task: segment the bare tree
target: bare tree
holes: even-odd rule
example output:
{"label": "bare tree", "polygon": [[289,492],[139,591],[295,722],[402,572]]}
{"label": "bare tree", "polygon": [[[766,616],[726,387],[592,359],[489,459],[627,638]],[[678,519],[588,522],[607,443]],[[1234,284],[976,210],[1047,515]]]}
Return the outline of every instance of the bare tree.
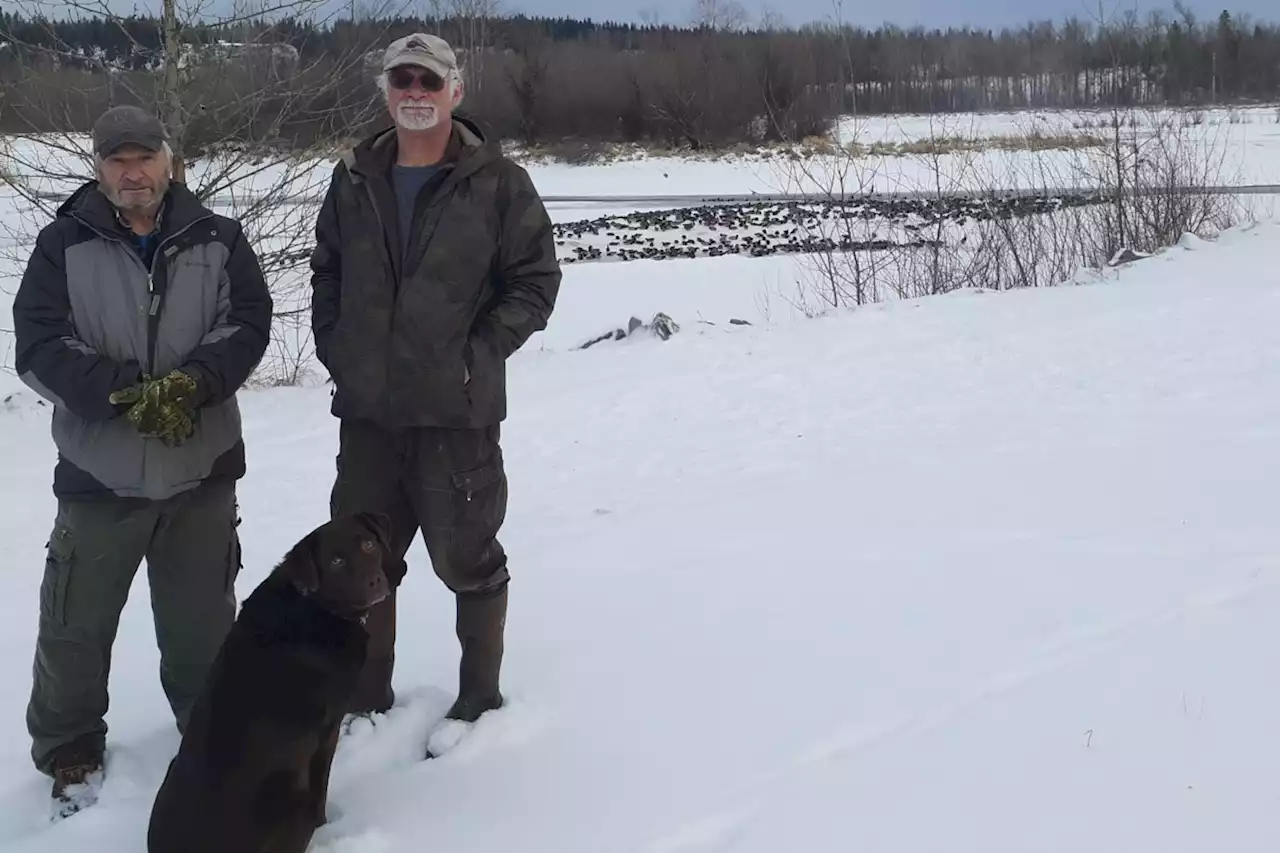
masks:
{"label": "bare tree", "polygon": [[[0,178],[18,197],[23,214],[6,223],[9,259],[23,265],[37,230],[50,220],[68,192],[97,171],[86,135],[89,123],[106,107],[127,102],[150,109],[165,121],[173,154],[173,180],[186,184],[205,205],[237,219],[259,254],[278,309],[273,350],[260,368],[256,381],[277,382],[294,375],[293,366],[302,361],[294,349],[310,343],[299,338],[306,297],[304,268],[311,244],[315,206],[329,178],[331,158],[353,133],[383,115],[383,103],[367,66],[367,51],[380,40],[375,35],[341,55],[319,55],[308,59],[273,26],[271,17],[315,14],[323,0],[257,0],[211,22],[202,18],[205,0],[182,8],[177,0],[164,0],[161,31],[151,46],[134,37],[127,18],[112,13],[106,0],[73,0],[80,11],[96,15],[131,36],[135,67],[61,46],[54,49],[21,45],[32,84],[7,91],[7,110],[27,127],[6,146]],[[396,0],[385,0],[378,14],[386,15]]]}
{"label": "bare tree", "polygon": [[764,32],[771,33],[779,33],[787,29],[786,17],[779,11],[770,5],[766,5],[762,10],[759,17],[758,25],[758,29]]}
{"label": "bare tree", "polygon": [[512,61],[506,66],[505,71],[513,101],[521,140],[528,145],[533,146],[542,138],[547,116],[546,100],[549,93],[547,84],[548,68],[550,62],[548,44],[543,38],[521,46],[516,51]]}
{"label": "bare tree", "polygon": [[691,15],[692,26],[718,31],[739,31],[745,29],[749,22],[749,15],[743,5],[737,0],[694,0]]}
{"label": "bare tree", "polygon": [[437,21],[450,23],[441,34],[455,50],[463,67],[464,83],[468,93],[479,94],[484,90],[485,78],[485,59],[491,44],[490,23],[501,14],[501,0],[426,0],[431,16]]}

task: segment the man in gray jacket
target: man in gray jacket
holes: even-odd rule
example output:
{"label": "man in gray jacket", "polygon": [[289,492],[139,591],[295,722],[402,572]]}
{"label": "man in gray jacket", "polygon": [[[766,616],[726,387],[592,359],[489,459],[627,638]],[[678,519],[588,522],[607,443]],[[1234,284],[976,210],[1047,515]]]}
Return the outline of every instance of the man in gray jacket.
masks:
{"label": "man in gray jacket", "polygon": [[257,257],[236,222],[210,212],[185,185],[170,182],[172,157],[162,123],[137,107],[116,107],[104,113],[92,131],[98,173],[59,208],[55,220],[40,232],[13,304],[17,371],[22,381],[52,403],[52,435],[58,452],[53,481],[57,507],[40,589],[38,633],[27,721],[35,766],[53,778],[54,799],[69,799],[68,786],[95,781],[104,769],[108,674],[117,627],[134,575],[145,557],[160,656],[160,680],[180,731],[237,610],[234,584],[240,563],[236,487],[246,465],[236,393],[255,368],[267,346],[273,306]]}

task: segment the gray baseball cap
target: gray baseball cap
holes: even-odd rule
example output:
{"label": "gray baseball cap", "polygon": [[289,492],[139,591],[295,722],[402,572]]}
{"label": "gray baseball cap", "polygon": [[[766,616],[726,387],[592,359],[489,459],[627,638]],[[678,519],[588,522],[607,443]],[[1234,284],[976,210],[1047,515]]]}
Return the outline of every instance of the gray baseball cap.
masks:
{"label": "gray baseball cap", "polygon": [[151,151],[159,151],[168,139],[168,135],[162,123],[153,114],[134,106],[116,106],[104,112],[95,123],[92,130],[92,136],[95,153],[104,158],[126,144],[134,144]]}
{"label": "gray baseball cap", "polygon": [[389,45],[384,54],[383,63],[383,73],[397,66],[411,65],[428,69],[445,78],[457,70],[457,60],[453,50],[446,41],[438,36],[422,33],[415,33],[396,40]]}

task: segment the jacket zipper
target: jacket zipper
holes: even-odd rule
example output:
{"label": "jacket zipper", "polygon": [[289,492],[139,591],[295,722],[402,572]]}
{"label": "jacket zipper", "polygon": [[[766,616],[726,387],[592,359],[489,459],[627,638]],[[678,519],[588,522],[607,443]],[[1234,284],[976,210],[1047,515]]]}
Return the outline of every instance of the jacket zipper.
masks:
{"label": "jacket zipper", "polygon": [[[393,337],[396,308],[399,298],[403,279],[407,272],[405,265],[410,254],[404,250],[411,245],[411,234],[400,235],[401,245],[389,245],[390,234],[379,203],[378,193],[366,175],[360,173],[359,177],[374,213],[382,239],[383,250],[388,254],[386,259],[391,269],[392,287],[391,307],[388,313],[387,334],[388,347],[384,364],[388,391],[386,402],[386,416],[389,422],[394,422],[393,400],[390,392],[393,353],[389,344]],[[446,189],[450,190],[462,179],[456,178],[456,169],[446,177],[429,198],[427,209],[442,201],[447,194]],[[410,229],[417,221],[421,199],[417,199],[410,223]]]}
{"label": "jacket zipper", "polygon": [[[423,224],[430,222],[432,226],[421,245],[416,247],[421,249],[410,254],[406,251],[403,263],[407,268],[411,268],[426,258],[443,214],[433,209],[446,203],[461,183],[469,177],[470,173],[464,175],[459,173],[457,165],[453,169],[427,199],[425,205],[421,205],[421,199],[417,199],[411,221],[411,227],[419,221],[420,213],[423,217]],[[416,248],[409,244],[406,238],[406,248]]]}
{"label": "jacket zipper", "polygon": [[164,239],[157,245],[148,274],[148,288],[150,299],[148,314],[147,342],[148,350],[148,372],[154,378],[160,316],[160,311],[167,288],[168,271],[166,266],[165,283],[163,289],[157,289],[155,277],[156,263],[162,256],[167,244],[179,237],[196,225],[210,218],[211,214],[205,214],[191,221]]}
{"label": "jacket zipper", "polygon": [[101,237],[119,243],[143,268],[146,274],[149,300],[148,309],[146,369],[146,375],[152,376],[155,369],[156,351],[158,344],[158,333],[161,307],[163,302],[164,290],[157,290],[155,278],[156,262],[160,257],[166,245],[196,225],[208,219],[212,218],[212,214],[203,214],[165,238],[157,245],[150,268],[146,267],[131,246],[119,236],[107,233],[77,214],[71,214],[78,220]]}
{"label": "jacket zipper", "polygon": [[[410,255],[400,247],[388,245],[388,231],[379,203],[378,195],[367,175],[353,171],[351,176],[359,178],[371,203],[382,238],[381,242],[392,270],[393,295],[388,319],[387,334],[388,346],[385,363],[387,390],[385,412],[388,422],[394,423],[393,395],[390,390],[392,377],[391,366],[393,355],[390,345],[393,335],[396,307],[399,297],[403,277],[407,274],[405,267]],[[433,193],[426,206],[427,211],[444,200],[470,173],[462,175],[456,164]],[[415,252],[412,258],[424,257],[431,241],[429,236],[421,254]],[[411,229],[418,217],[419,198],[410,221]],[[404,247],[410,246],[410,235],[401,235]],[[390,256],[398,252],[399,259]]]}

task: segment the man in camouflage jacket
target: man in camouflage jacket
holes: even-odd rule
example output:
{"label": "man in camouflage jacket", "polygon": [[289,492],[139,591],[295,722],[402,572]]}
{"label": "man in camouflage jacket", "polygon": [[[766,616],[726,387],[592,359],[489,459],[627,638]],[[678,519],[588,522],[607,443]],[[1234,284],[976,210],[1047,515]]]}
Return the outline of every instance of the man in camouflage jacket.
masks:
{"label": "man in camouflage jacket", "polygon": [[[456,594],[456,632],[461,648],[458,697],[446,717],[467,723],[504,702],[499,687],[509,580],[506,551],[496,538],[506,515],[508,487],[498,435],[506,413],[506,359],[549,322],[561,280],[550,219],[528,175],[471,121],[452,114],[462,98],[462,80],[453,50],[440,38],[417,33],[394,42],[385,53],[381,80],[395,126],[361,142],[338,163],[317,221],[313,269],[313,330],[317,353],[334,382],[332,412],[340,421],[339,451],[331,512],[378,511],[392,518],[396,548],[402,557],[421,529],[436,576]],[[369,616],[370,657],[351,712],[383,712],[395,702],[392,686],[396,607],[394,594]]]}

